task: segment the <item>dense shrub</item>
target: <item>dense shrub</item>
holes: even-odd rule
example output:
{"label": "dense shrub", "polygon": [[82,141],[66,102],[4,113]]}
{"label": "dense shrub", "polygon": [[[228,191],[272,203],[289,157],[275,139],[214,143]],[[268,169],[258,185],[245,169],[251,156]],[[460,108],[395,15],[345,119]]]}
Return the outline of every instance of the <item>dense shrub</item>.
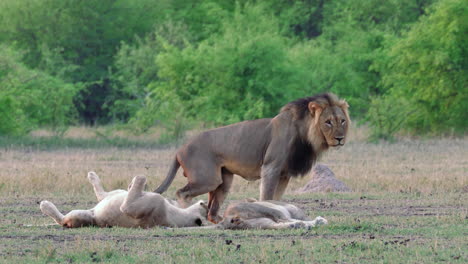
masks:
{"label": "dense shrub", "polygon": [[[375,67],[382,73],[382,86],[387,90],[386,95],[374,103],[369,112],[371,123],[377,136],[388,136],[402,129],[420,134],[427,134],[445,132],[464,132],[468,125],[468,107],[466,103],[468,99],[468,19],[468,7],[464,0],[442,0],[431,8],[429,14],[423,17],[415,24],[400,38],[393,38],[388,41],[384,51],[385,57],[375,63]],[[391,131],[386,129],[382,124],[392,127]],[[390,105],[394,106],[394,110],[386,110]],[[374,115],[379,112],[379,116]]]}
{"label": "dense shrub", "polygon": [[[352,118],[360,120],[366,119],[374,129],[376,137],[389,137],[400,130],[428,134],[451,132],[463,133],[466,128],[466,107],[463,102],[467,100],[466,8],[462,0],[334,0],[265,1],[245,0],[234,1],[218,0],[94,0],[84,1],[62,0],[2,0],[0,4],[0,46],[9,48],[1,52],[0,93],[2,119],[18,121],[2,131],[21,134],[38,126],[64,127],[78,117],[79,122],[93,124],[116,122],[131,123],[143,131],[150,126],[162,124],[170,131],[168,138],[179,137],[190,124],[203,123],[219,125],[249,119],[273,116],[289,100],[330,90],[349,101]],[[391,103],[397,104],[402,114],[398,119]],[[53,98],[55,106],[43,101],[45,97]],[[21,50],[22,54],[16,56],[14,50]]]}
{"label": "dense shrub", "polygon": [[36,127],[41,126],[50,127],[58,133],[63,132],[66,127],[73,119],[76,112],[72,101],[74,96],[78,91],[78,86],[66,83],[59,79],[38,70],[32,70],[21,63],[22,54],[11,49],[5,46],[0,46],[0,121],[0,133],[21,135]]}
{"label": "dense shrub", "polygon": [[190,120],[209,122],[218,125],[275,115],[283,104],[299,96],[311,95],[311,89],[303,85],[297,63],[293,61],[289,49],[295,43],[282,35],[277,18],[266,11],[262,5],[247,5],[236,9],[232,19],[224,22],[220,32],[196,45],[187,42],[187,46],[181,47],[165,41],[163,46],[164,50],[156,57],[157,78],[149,84],[151,91],[147,97],[146,107],[141,109],[137,117],[145,121],[145,125],[150,125],[158,119],[168,126],[179,129],[176,124],[186,123]]}

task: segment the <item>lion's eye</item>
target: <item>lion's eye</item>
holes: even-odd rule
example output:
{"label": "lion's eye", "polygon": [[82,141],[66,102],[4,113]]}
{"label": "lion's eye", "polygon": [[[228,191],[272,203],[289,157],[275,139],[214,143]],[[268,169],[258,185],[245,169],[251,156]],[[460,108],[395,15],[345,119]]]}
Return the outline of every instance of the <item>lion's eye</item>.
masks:
{"label": "lion's eye", "polygon": [[327,120],[325,121],[326,125],[331,127],[332,126],[332,122],[329,120]]}
{"label": "lion's eye", "polygon": [[341,123],[343,126],[346,122],[346,120],[344,119],[343,120],[342,118]]}

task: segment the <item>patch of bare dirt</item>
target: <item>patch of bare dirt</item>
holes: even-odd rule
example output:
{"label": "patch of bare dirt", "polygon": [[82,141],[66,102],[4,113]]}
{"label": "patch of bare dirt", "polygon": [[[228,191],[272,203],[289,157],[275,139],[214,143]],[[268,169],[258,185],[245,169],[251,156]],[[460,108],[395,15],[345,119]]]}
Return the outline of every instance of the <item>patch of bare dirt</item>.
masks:
{"label": "patch of bare dirt", "polygon": [[372,216],[434,216],[453,215],[458,211],[463,210],[463,206],[451,205],[411,205],[416,201],[412,200],[402,201],[396,204],[389,204],[384,200],[372,200],[368,201],[354,200],[341,200],[337,199],[329,200],[315,199],[317,200],[301,199],[294,199],[289,201],[299,206],[307,212],[328,211],[337,211],[351,215]]}

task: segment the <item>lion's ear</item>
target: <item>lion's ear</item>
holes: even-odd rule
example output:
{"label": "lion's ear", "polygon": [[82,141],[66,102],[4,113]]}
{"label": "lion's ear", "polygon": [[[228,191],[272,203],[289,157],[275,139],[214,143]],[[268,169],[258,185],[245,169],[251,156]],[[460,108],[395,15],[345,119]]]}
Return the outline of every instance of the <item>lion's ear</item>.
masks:
{"label": "lion's ear", "polygon": [[342,100],[338,102],[340,103],[337,105],[343,109],[347,109],[349,108],[349,104],[344,100]]}
{"label": "lion's ear", "polygon": [[315,119],[315,122],[317,125],[319,117],[323,110],[323,106],[322,106],[316,102],[311,102],[308,104],[308,108],[311,114]]}

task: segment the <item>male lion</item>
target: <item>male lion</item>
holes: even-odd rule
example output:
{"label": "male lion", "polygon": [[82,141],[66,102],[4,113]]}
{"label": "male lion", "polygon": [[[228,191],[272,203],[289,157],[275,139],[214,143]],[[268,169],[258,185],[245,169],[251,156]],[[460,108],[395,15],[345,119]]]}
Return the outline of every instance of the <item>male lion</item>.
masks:
{"label": "male lion", "polygon": [[88,172],[88,179],[93,186],[96,195],[99,202],[94,208],[87,210],[74,210],[65,215],[60,213],[53,203],[46,201],[40,202],[40,208],[43,213],[53,218],[56,223],[65,227],[72,228],[87,226],[112,227],[113,226],[150,228],[155,226],[182,227],[198,226],[202,225],[202,219],[206,219],[207,210],[207,206],[201,201],[185,209],[178,208],[159,194],[143,191],[146,183],[146,178],[142,176],[138,176],[133,179],[128,191],[122,190],[116,190],[109,192],[105,192],[101,184],[99,177],[93,172]]}
{"label": "male lion", "polygon": [[190,204],[191,198],[209,192],[209,208],[208,219],[216,224],[222,219],[218,215],[218,211],[229,190],[233,180],[233,174],[237,174],[248,180],[254,180],[261,179],[260,200],[279,200],[284,192],[291,177],[306,174],[321,154],[330,147],[335,147],[344,145],[349,123],[348,104],[343,100],[339,100],[334,94],[327,93],[300,99],[285,105],[276,117],[242,122],[227,126],[206,131],[197,136],[179,149],[165,180],[154,192],[161,193],[165,192],[173,180],[180,165],[189,184],[177,191],[180,205]]}

